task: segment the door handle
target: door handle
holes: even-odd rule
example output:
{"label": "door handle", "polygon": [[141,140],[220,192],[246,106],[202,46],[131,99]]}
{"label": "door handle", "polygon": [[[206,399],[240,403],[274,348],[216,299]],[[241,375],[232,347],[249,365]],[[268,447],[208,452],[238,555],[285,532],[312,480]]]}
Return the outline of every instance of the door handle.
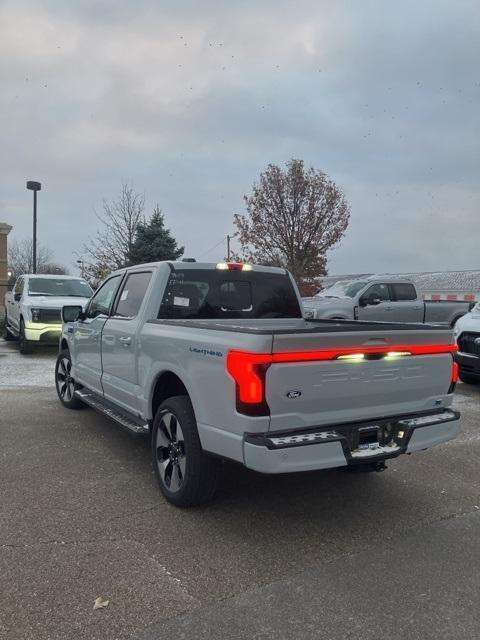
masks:
{"label": "door handle", "polygon": [[130,346],[131,342],[131,337],[121,337],[120,336],[119,341],[122,345],[122,346],[126,347]]}

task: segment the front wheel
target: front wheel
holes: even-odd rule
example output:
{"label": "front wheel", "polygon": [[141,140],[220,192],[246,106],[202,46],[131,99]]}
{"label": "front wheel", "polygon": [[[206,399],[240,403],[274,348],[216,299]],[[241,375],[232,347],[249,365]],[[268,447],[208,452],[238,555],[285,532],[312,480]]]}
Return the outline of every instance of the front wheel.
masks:
{"label": "front wheel", "polygon": [[20,353],[24,355],[32,353],[33,349],[32,341],[28,341],[25,335],[25,327],[23,319],[20,320],[19,336],[18,340]]}
{"label": "front wheel", "polygon": [[192,406],[188,396],[177,396],[168,399],[161,404],[154,418],[152,433],[152,455],[155,472],[161,492],[169,502],[180,507],[188,507],[206,503],[212,499],[216,490],[219,468],[219,461],[205,453],[202,449],[198,433],[196,421]]}
{"label": "front wheel", "polygon": [[69,409],[80,409],[84,404],[75,396],[75,392],[77,385],[71,375],[71,357],[68,350],[63,350],[58,355],[55,368],[55,383],[57,392],[59,399],[63,406]]}

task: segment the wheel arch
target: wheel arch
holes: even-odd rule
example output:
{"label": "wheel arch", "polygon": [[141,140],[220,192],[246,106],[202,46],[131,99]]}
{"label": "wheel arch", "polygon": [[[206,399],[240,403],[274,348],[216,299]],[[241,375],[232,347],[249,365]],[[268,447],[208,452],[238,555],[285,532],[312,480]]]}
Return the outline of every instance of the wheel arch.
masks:
{"label": "wheel arch", "polygon": [[459,319],[465,315],[466,314],[462,313],[457,315],[451,320],[450,327],[453,328],[454,328]]}
{"label": "wheel arch", "polygon": [[153,383],[149,401],[149,417],[153,418],[159,406],[167,399],[174,396],[183,395],[187,395],[191,401],[191,396],[186,385],[179,375],[170,370],[165,370],[157,374]]}

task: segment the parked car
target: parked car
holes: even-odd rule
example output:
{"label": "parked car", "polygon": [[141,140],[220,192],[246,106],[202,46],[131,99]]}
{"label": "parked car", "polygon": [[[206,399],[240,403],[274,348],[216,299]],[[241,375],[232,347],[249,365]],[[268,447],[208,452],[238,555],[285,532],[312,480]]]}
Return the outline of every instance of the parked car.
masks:
{"label": "parked car", "polygon": [[39,274],[27,274],[19,276],[12,291],[5,293],[5,340],[18,340],[20,351],[25,354],[31,351],[35,345],[49,343],[54,344],[58,342],[61,333],[62,325],[61,310],[64,305],[73,303],[82,305],[86,305],[93,292],[88,283],[84,279],[76,277]]}
{"label": "parked car", "polygon": [[454,331],[458,346],[458,351],[455,358],[459,366],[459,376],[462,381],[469,384],[480,384],[480,302],[467,314],[460,319],[455,326]]}
{"label": "parked car", "polygon": [[306,319],[345,319],[444,324],[453,327],[458,320],[476,304],[460,301],[424,301],[414,282],[404,279],[396,279],[383,276],[372,276],[368,278],[339,282],[312,297],[303,299]]}
{"label": "parked car", "polygon": [[451,408],[456,376],[453,334],[449,328],[394,323],[307,321],[302,316],[301,300],[291,275],[283,269],[230,263],[217,265],[179,262],[162,262],[131,267],[113,273],[95,293],[84,312],[81,305],[63,307],[64,324],[55,374],[58,397],[65,408],[76,409],[87,403],[133,432],[151,435],[153,463],[161,492],[174,505],[189,506],[211,499],[216,486],[221,458],[232,460],[263,473],[282,473],[342,467],[383,470],[386,459],[422,450],[455,437],[459,430],[459,413]]}

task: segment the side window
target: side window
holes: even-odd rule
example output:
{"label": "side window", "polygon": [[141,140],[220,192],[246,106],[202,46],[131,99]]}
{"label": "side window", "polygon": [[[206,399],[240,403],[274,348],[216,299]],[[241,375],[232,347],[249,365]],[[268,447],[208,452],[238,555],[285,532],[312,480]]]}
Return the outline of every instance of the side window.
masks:
{"label": "side window", "polygon": [[407,283],[395,283],[390,286],[392,287],[393,299],[396,301],[413,301],[417,299],[416,291],[414,285]]}
{"label": "side window", "polygon": [[132,318],[137,315],[143,300],[151,278],[151,272],[144,272],[140,273],[131,273],[127,278],[122,290],[115,309],[114,315],[128,318]]}
{"label": "side window", "polygon": [[101,314],[108,315],[116,291],[121,279],[121,275],[117,275],[107,280],[95,294],[92,298],[88,307],[87,314],[87,318],[94,318]]}
{"label": "side window", "polygon": [[15,295],[16,294],[21,294],[23,293],[24,285],[24,279],[23,277],[19,277],[16,282],[14,290]]}
{"label": "side window", "polygon": [[382,302],[390,300],[388,285],[383,283],[376,283],[369,288],[362,296],[367,302],[371,299],[376,298],[380,299]]}

